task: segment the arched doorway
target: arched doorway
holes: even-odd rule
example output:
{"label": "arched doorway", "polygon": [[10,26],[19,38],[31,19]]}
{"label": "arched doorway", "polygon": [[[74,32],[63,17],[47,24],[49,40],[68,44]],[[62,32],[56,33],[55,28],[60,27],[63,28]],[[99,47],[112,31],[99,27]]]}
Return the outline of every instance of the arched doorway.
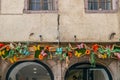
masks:
{"label": "arched doorway", "polygon": [[37,60],[33,60],[31,61],[21,61],[14,64],[10,67],[6,75],[6,79],[4,80],[54,80],[54,77],[52,72],[50,68],[45,64]]}
{"label": "arched doorway", "polygon": [[66,71],[65,78],[64,80],[113,80],[109,70],[104,66],[102,65],[96,64],[96,67],[91,67],[91,64],[89,63],[78,63],[73,65]]}

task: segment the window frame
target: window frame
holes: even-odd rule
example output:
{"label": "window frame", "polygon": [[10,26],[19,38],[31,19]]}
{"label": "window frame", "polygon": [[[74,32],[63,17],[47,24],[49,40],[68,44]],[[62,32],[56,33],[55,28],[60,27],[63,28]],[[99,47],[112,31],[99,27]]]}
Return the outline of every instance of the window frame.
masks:
{"label": "window frame", "polygon": [[58,0],[53,0],[54,8],[56,9],[52,10],[29,10],[29,0],[25,0],[24,3],[24,8],[23,12],[25,13],[29,13],[27,14],[32,13],[57,13],[58,11]]}
{"label": "window frame", "polygon": [[88,7],[88,0],[86,0],[84,1],[85,5],[84,3],[85,9],[85,13],[114,13],[118,12],[119,4],[119,0],[116,0],[115,4],[116,8],[114,10],[113,7],[113,0],[112,1],[111,5],[112,3],[111,7],[112,6],[111,10],[89,10]]}

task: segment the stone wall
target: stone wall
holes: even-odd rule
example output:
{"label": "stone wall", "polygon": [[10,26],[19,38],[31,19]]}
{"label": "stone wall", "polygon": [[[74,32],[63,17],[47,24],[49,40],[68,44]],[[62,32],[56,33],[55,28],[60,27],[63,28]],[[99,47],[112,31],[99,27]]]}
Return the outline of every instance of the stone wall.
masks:
{"label": "stone wall", "polygon": [[[1,0],[0,22],[0,41],[40,41],[39,36],[40,35],[42,35],[44,43],[45,42],[57,42],[58,31],[57,30],[58,24],[57,26],[57,21],[58,13],[60,16],[60,26],[59,24],[60,30],[60,40],[63,42],[72,42],[74,41],[74,37],[76,34],[77,41],[80,42],[92,42],[90,41],[97,42],[102,42],[115,41],[119,41],[119,35],[120,31],[119,20],[117,12],[113,13],[86,13],[85,10],[85,1],[83,0],[76,0],[78,1],[70,0],[59,0],[58,3],[58,12],[54,13],[35,13],[37,14],[28,13],[28,14],[23,12],[25,3],[25,0],[19,0],[21,1],[13,0]],[[116,33],[115,37],[113,40],[109,40],[109,38],[112,33]],[[34,33],[34,35],[32,39],[29,38],[30,33]]]}

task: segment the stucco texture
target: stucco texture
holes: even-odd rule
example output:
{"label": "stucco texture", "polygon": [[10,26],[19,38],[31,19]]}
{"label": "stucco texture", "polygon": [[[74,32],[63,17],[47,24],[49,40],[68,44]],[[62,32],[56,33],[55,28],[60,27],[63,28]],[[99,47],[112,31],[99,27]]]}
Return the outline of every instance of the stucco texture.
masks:
{"label": "stucco texture", "polygon": [[[57,29],[58,25],[56,24],[58,23],[57,20],[58,14],[60,14],[60,23],[59,27],[60,31],[60,41],[63,42],[73,42],[75,41],[74,37],[76,34],[76,41],[79,42],[102,42],[119,41],[120,31],[119,17],[118,12],[112,13],[86,13],[85,10],[85,1],[83,0],[58,0],[58,12],[54,13],[45,13],[27,14],[23,12],[24,8],[25,1],[23,0],[1,0],[1,5],[0,24],[0,41],[40,41],[39,36],[40,35],[42,35],[43,40],[41,41],[46,42],[55,42],[59,41],[57,39],[58,34]],[[116,34],[112,40],[109,40],[109,38],[112,33],[116,33]],[[29,38],[30,33],[34,33],[34,35],[32,35],[32,39]]]}

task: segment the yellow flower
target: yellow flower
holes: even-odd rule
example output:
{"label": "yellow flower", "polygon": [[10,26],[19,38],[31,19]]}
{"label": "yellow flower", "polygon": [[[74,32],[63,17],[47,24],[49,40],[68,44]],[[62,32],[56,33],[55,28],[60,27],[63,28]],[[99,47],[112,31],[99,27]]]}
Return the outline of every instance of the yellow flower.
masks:
{"label": "yellow flower", "polygon": [[75,51],[75,55],[76,57],[80,57],[82,53],[78,53],[78,51]]}
{"label": "yellow flower", "polygon": [[107,54],[104,54],[104,58],[107,58]]}
{"label": "yellow flower", "polygon": [[5,50],[3,50],[2,53],[3,56],[5,54]]}
{"label": "yellow flower", "polygon": [[33,47],[36,52],[37,48],[36,45],[35,47],[34,45]]}
{"label": "yellow flower", "polygon": [[78,52],[76,50],[75,52],[75,56],[77,56]]}
{"label": "yellow flower", "polygon": [[38,45],[37,48],[37,50],[40,50],[40,45]]}
{"label": "yellow flower", "polygon": [[0,56],[2,56],[2,52],[0,50]]}
{"label": "yellow flower", "polygon": [[103,59],[107,58],[107,54],[103,54],[102,57]]}
{"label": "yellow flower", "polygon": [[16,62],[18,59],[15,55],[13,58],[13,62],[14,60]]}
{"label": "yellow flower", "polygon": [[81,56],[81,53],[80,53],[76,56],[79,57]]}

